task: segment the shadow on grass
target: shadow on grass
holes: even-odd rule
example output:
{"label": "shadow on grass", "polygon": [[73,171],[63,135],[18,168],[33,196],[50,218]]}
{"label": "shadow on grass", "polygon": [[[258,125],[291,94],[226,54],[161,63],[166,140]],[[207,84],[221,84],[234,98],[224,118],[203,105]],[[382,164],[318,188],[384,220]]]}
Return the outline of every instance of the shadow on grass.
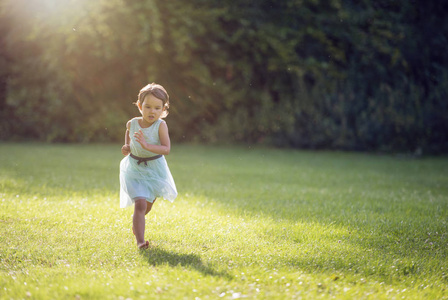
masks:
{"label": "shadow on grass", "polygon": [[158,247],[151,247],[147,249],[140,251],[140,255],[147,261],[149,265],[155,266],[168,265],[174,267],[180,266],[186,268],[192,268],[206,276],[212,276],[223,277],[230,281],[233,277],[224,271],[219,272],[203,263],[202,259],[197,255],[193,254],[179,253],[172,252]]}

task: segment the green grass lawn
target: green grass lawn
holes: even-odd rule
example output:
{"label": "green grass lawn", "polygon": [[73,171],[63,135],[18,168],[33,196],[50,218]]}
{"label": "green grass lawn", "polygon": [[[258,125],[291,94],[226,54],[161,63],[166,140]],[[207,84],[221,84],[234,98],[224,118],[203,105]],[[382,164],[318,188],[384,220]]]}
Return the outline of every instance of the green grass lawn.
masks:
{"label": "green grass lawn", "polygon": [[167,159],[178,188],[179,196],[174,203],[159,199],[147,219],[146,239],[150,240],[150,249],[137,250],[131,228],[132,208],[120,209],[118,173],[121,145],[55,145],[2,143],[0,147],[0,299],[313,299],[318,298],[355,299],[448,299],[448,157],[415,159],[354,153],[299,151],[243,147],[212,147],[175,145]]}

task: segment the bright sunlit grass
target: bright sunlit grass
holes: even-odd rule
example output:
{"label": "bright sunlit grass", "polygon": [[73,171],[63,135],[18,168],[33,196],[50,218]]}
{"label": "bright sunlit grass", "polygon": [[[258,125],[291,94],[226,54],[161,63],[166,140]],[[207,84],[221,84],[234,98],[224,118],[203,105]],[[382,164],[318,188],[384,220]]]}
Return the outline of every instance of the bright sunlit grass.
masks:
{"label": "bright sunlit grass", "polygon": [[236,147],[176,146],[167,158],[178,188],[179,198],[173,204],[159,199],[147,220],[146,238],[150,240],[150,249],[138,251],[131,230],[132,209],[120,209],[118,195],[118,165],[121,158],[120,145],[72,145],[0,144],[0,298],[65,299],[135,299],[146,298],[169,299],[313,299],[318,298],[357,299],[448,299],[448,263],[448,158],[413,159],[363,154],[300,151]]}

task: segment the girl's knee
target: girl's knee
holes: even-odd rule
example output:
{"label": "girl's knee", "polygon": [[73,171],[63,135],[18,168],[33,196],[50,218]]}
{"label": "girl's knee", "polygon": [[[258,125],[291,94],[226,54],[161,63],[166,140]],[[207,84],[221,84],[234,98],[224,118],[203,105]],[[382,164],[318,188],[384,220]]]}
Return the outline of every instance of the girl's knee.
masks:
{"label": "girl's knee", "polygon": [[148,202],[147,205],[145,214],[148,214],[151,210],[153,206],[153,203],[155,202],[150,203],[152,202]]}
{"label": "girl's knee", "polygon": [[135,205],[134,209],[137,211],[146,211],[147,206],[146,201],[145,199],[138,199],[135,201]]}

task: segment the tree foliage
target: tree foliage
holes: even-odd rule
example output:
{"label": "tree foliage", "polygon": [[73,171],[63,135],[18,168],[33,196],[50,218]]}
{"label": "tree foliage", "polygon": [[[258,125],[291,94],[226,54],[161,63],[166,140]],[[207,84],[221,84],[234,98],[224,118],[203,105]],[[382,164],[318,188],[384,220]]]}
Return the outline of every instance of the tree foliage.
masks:
{"label": "tree foliage", "polygon": [[0,16],[0,139],[24,138],[69,142],[112,141],[122,140],[126,120],[138,113],[133,103],[140,88],[148,82],[155,81],[165,86],[170,94],[172,103],[168,120],[172,138],[177,141],[240,142],[264,143],[291,147],[372,150],[384,150],[444,152],[448,150],[447,115],[448,73],[447,69],[448,23],[444,15],[448,5],[443,2],[396,1],[304,0],[273,1],[223,0],[151,0],[137,1],[115,0],[2,0]]}

